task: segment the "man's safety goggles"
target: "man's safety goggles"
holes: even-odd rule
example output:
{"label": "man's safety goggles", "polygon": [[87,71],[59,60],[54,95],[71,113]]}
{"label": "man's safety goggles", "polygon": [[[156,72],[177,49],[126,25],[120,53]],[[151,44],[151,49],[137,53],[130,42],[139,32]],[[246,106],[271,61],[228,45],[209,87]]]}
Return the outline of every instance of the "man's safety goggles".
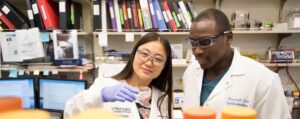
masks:
{"label": "man's safety goggles", "polygon": [[188,37],[185,39],[187,40],[189,45],[193,48],[199,47],[202,48],[207,48],[215,44],[217,39],[219,38],[217,37],[219,37],[226,34],[231,33],[231,31],[226,31],[224,32],[223,32],[213,36],[206,36],[195,39]]}

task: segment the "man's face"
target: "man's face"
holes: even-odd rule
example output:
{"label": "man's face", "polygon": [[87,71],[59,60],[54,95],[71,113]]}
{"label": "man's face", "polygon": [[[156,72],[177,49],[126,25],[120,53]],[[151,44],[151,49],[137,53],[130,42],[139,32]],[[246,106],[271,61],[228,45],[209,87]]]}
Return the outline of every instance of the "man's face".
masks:
{"label": "man's face", "polygon": [[[220,64],[222,64],[222,59],[226,53],[226,49],[230,46],[226,44],[226,38],[222,33],[224,32],[219,33],[219,32],[215,30],[216,26],[217,25],[213,22],[215,21],[208,20],[204,20],[204,21],[197,22],[193,22],[191,26],[190,31],[189,38],[190,38],[192,42],[197,40],[196,44],[202,44],[197,47],[197,45],[196,45],[192,48],[193,52],[193,53],[198,61],[198,62],[204,70],[207,69],[214,67]],[[207,41],[209,42],[199,42],[197,41],[202,41]]]}

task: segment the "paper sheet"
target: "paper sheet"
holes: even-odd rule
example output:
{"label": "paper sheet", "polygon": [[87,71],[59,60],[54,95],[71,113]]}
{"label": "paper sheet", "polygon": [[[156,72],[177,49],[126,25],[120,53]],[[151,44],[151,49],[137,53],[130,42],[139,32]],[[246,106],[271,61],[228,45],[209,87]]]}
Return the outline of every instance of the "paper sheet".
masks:
{"label": "paper sheet", "polygon": [[0,40],[1,48],[2,52],[3,62],[20,62],[24,59],[22,59],[20,51],[18,47],[18,42],[16,38],[16,33],[14,32],[6,32],[4,33],[0,33]]}
{"label": "paper sheet", "polygon": [[33,29],[25,30],[17,30],[16,33],[16,37],[19,45],[19,49],[21,53],[22,59],[25,60],[31,59],[44,57],[44,51],[42,43],[40,39],[40,33],[38,28],[31,28]]}

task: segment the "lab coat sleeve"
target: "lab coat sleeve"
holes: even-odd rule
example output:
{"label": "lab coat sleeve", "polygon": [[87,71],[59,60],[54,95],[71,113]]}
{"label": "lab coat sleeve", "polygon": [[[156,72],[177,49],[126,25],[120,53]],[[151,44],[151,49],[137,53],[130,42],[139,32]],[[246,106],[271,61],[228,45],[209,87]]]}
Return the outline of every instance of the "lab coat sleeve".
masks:
{"label": "lab coat sleeve", "polygon": [[65,105],[64,116],[64,118],[68,118],[77,114],[80,112],[90,108],[101,108],[102,106],[102,97],[100,96],[101,92],[101,89],[106,86],[116,84],[117,81],[114,81],[110,79],[104,78],[96,78],[95,81],[88,90],[84,90],[80,92],[76,95],[67,101]]}
{"label": "lab coat sleeve", "polygon": [[[195,102],[197,95],[196,97],[194,96],[199,94],[191,93],[190,94],[191,90],[197,90],[195,87],[192,86],[195,86],[190,83],[197,83],[191,80],[194,79],[188,76],[191,76],[190,73],[193,72],[191,66],[191,64],[185,71],[182,78],[183,80],[183,82],[184,96],[182,108],[184,108],[182,109],[198,104],[196,103]],[[194,91],[196,92],[198,91]]]}
{"label": "lab coat sleeve", "polygon": [[283,90],[279,76],[276,74],[274,72],[271,79],[266,79],[262,80],[259,82],[257,91],[258,91],[255,101],[258,103],[255,103],[254,107],[256,110],[258,119],[291,119],[291,115],[289,111],[288,106]]}

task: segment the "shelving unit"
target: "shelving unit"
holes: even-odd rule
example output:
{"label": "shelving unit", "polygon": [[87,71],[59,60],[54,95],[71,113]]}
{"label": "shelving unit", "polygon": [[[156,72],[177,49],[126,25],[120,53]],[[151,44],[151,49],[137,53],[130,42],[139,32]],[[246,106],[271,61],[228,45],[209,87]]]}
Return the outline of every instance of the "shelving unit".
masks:
{"label": "shelving unit", "polygon": [[86,64],[88,65],[80,66],[52,66],[48,65],[44,66],[27,66],[11,65],[3,65],[1,68],[2,71],[16,70],[31,71],[29,72],[38,71],[42,71],[46,70],[48,71],[65,72],[80,72],[78,73],[86,72],[94,68],[92,64]]}
{"label": "shelving unit", "polygon": [[[194,5],[197,12],[199,13],[207,8],[216,8],[221,10],[225,12],[230,20],[230,16],[234,10],[243,10],[247,11],[251,14],[250,18],[264,20],[269,19],[275,22],[279,21],[284,21],[283,17],[284,18],[287,13],[287,9],[296,7],[300,4],[298,0],[263,0],[261,1],[257,0],[250,3],[246,0],[235,0],[231,1],[227,0],[214,0],[210,1],[204,0],[193,0]],[[244,41],[240,41],[244,39],[251,39],[247,37],[254,37],[253,42],[259,41],[258,45],[260,46],[259,49],[254,49],[259,52],[268,48],[264,46],[273,45],[279,46],[283,42],[282,39],[288,39],[288,36],[292,36],[296,34],[300,34],[300,30],[256,30],[252,29],[250,30],[233,30],[234,38],[233,42],[238,41],[238,44],[243,44],[244,46]],[[103,55],[103,47],[99,46],[98,42],[97,34],[100,32],[93,32],[92,13],[93,9],[92,0],[74,0],[82,4],[83,14],[83,18],[84,26],[81,32],[78,32],[79,37],[85,37],[83,38],[94,39],[91,41],[87,39],[87,47],[92,50],[95,59],[95,57]],[[135,38],[135,42],[143,35],[148,32],[107,32],[109,45],[118,45],[123,44],[126,34],[133,34]],[[160,32],[160,34],[165,36],[169,39],[171,43],[180,43],[188,36],[189,32]],[[8,2],[14,3],[21,8],[26,9],[25,1],[15,0],[11,0]],[[179,65],[175,64],[172,66],[175,68],[184,68],[188,66],[188,64]],[[130,42],[125,44],[128,50],[132,49],[129,47],[135,43]],[[272,67],[277,65],[269,63],[264,63],[267,67]],[[298,63],[293,64],[289,64],[289,66],[294,67],[300,67]],[[59,70],[60,68],[56,69],[63,72],[70,69]],[[278,64],[278,66],[285,66],[285,64]],[[235,39],[237,35],[239,38]],[[294,3],[288,3],[291,1]],[[24,10],[23,13],[27,13]],[[118,47],[124,47],[123,45]],[[48,69],[56,68],[52,67]],[[260,38],[259,40],[255,38]],[[6,70],[5,68],[1,70]],[[79,71],[84,71],[83,69]],[[175,74],[180,74],[179,72]],[[243,49],[243,47],[240,48]]]}
{"label": "shelving unit", "polygon": [[[233,34],[254,34],[252,35],[259,34],[289,34],[294,33],[292,34],[300,33],[300,30],[232,30]],[[142,35],[147,33],[149,32],[107,32],[107,35],[117,36],[120,35],[125,35],[129,33],[131,34],[138,35]],[[188,32],[159,32],[159,34],[164,35],[187,35],[190,33]],[[98,32],[95,32],[92,34],[97,35]]]}
{"label": "shelving unit", "polygon": [[[78,42],[84,42],[84,53],[88,54],[92,54],[93,52],[93,47],[91,47],[93,43],[93,39],[92,26],[92,14],[90,14],[92,10],[92,1],[90,0],[76,0],[74,1],[80,3],[82,7],[83,17],[82,21],[83,23],[83,27],[77,32],[78,38]],[[32,63],[36,66],[31,66],[13,65],[15,64],[7,65],[2,65],[0,70],[3,71],[17,70],[18,71],[20,70],[27,71],[31,72],[38,71],[48,70],[49,72],[54,71],[58,73],[78,73],[82,74],[82,73],[90,71],[95,68],[93,64],[89,64],[82,66],[60,66],[42,65],[38,65],[39,63],[36,64]],[[6,0],[11,3],[17,8],[25,15],[27,15],[27,13],[26,0]],[[41,31],[41,33],[48,33],[50,36],[52,33],[52,31]],[[6,31],[9,32],[13,32],[16,30],[9,30],[11,31]],[[53,1],[57,2],[60,0],[55,0]]]}
{"label": "shelving unit", "polygon": [[[257,19],[262,21],[270,19],[274,23],[280,22],[284,22],[287,20],[283,18],[285,18],[289,9],[295,8],[299,6],[300,2],[296,0],[256,0],[250,2],[246,0],[215,0],[211,1],[203,0],[193,0],[196,11],[199,13],[207,8],[216,8],[221,10],[225,12],[229,19],[234,10],[242,10],[250,12],[250,19],[253,20],[257,20]],[[254,29],[248,30],[232,30],[234,36],[232,45],[240,48],[241,52],[248,54],[256,54],[262,59],[266,59],[265,53],[268,49],[268,47],[273,46],[277,48],[282,45],[283,45],[289,48],[300,48],[295,44],[300,44],[299,36],[300,30],[298,29],[269,30],[265,29],[260,30]],[[142,35],[148,32],[107,32],[108,38],[108,46],[104,49],[112,49],[129,51]],[[173,43],[177,44],[179,43],[183,43],[184,39],[188,36],[189,32],[158,32],[162,35],[168,38],[171,44]],[[281,67],[285,67],[287,66],[292,68],[293,72],[299,72],[300,63],[290,63],[287,65],[284,63],[275,64],[271,63],[262,63],[267,67],[272,68]],[[173,64],[173,79],[179,79],[181,78],[185,68],[190,64]],[[94,50],[95,56],[101,56],[104,48],[94,44]],[[135,42],[126,42],[124,37],[128,34],[134,34]],[[97,36],[98,32],[93,32],[94,38],[94,42],[98,42]],[[282,76],[283,80],[287,80],[284,72],[283,71],[278,73]],[[294,73],[293,77],[299,77],[298,73]],[[187,48],[183,50],[186,52]]]}

